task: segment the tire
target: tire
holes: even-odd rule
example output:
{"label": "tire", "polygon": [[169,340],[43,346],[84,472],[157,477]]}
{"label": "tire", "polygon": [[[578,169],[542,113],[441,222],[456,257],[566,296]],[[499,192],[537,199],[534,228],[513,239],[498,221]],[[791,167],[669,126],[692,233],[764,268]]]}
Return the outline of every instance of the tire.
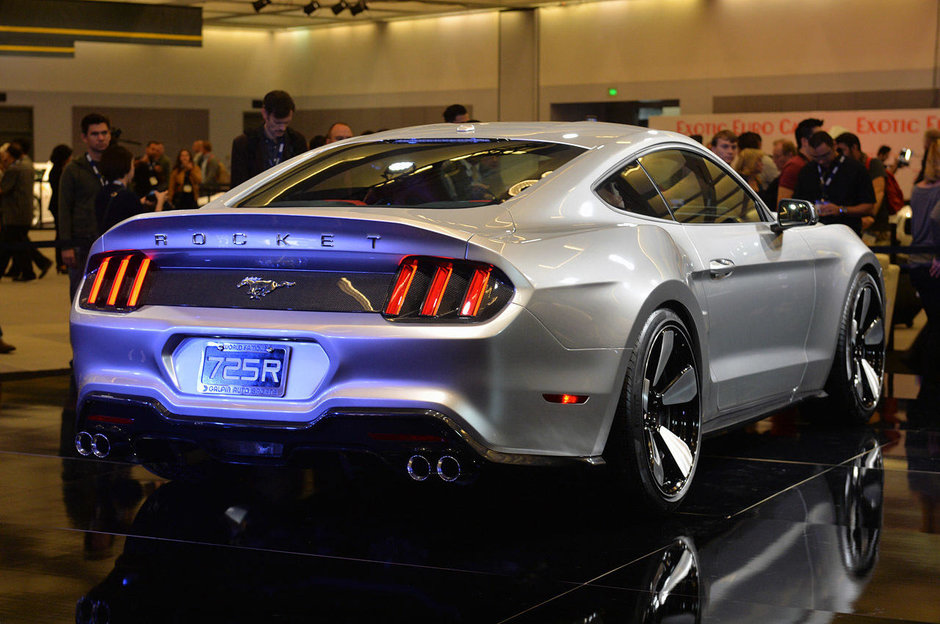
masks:
{"label": "tire", "polygon": [[647,568],[641,585],[643,598],[637,599],[637,608],[628,621],[645,623],[678,622],[689,622],[698,623],[702,621],[702,614],[705,603],[703,592],[704,584],[701,577],[699,556],[692,537],[680,534],[674,537],[668,546],[647,558]]}
{"label": "tire", "polygon": [[881,398],[885,365],[886,332],[884,322],[884,311],[880,288],[874,278],[866,272],[860,272],[855,278],[847,296],[840,319],[838,343],[826,387],[827,394],[826,409],[837,420],[853,424],[863,424],[869,421]]}
{"label": "tire", "polygon": [[701,439],[701,416],[700,377],[694,343],[682,320],[670,310],[660,309],[650,315],[644,326],[628,364],[623,391],[605,451],[605,457],[612,466],[615,478],[627,493],[637,496],[647,510],[657,515],[674,511],[685,498],[690,488],[698,462]]}

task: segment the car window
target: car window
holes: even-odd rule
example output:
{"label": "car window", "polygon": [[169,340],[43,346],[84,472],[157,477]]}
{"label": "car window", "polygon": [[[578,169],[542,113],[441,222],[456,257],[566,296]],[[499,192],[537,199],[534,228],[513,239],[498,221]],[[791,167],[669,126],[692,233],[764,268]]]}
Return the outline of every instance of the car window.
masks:
{"label": "car window", "polygon": [[344,204],[364,206],[381,206],[461,208],[502,202],[517,195],[583,152],[583,148],[560,144],[532,141],[475,139],[462,141],[396,140],[353,144],[328,151],[285,172],[238,204],[245,207],[314,206]]}
{"label": "car window", "polygon": [[680,150],[668,149],[646,155],[638,159],[641,165],[658,187],[676,220],[687,223],[725,223],[760,222],[762,218],[754,199],[738,181],[715,163],[698,154]]}
{"label": "car window", "polygon": [[656,188],[640,165],[635,160],[606,179],[595,188],[595,192],[606,202],[616,208],[642,215],[668,219],[672,219],[667,206]]}

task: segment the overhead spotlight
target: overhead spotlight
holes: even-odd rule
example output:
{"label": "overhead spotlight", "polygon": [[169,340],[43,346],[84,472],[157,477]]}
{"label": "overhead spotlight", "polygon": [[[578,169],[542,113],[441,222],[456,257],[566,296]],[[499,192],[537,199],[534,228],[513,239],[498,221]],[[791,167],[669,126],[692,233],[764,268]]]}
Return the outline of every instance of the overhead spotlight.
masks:
{"label": "overhead spotlight", "polygon": [[262,9],[271,4],[271,0],[255,0],[251,3],[256,13],[261,11]]}
{"label": "overhead spotlight", "polygon": [[346,0],[341,0],[330,8],[335,15],[337,15],[345,9],[349,7],[349,5]]}
{"label": "overhead spotlight", "polygon": [[320,8],[320,4],[315,0],[313,0],[303,7],[303,11],[307,16],[311,15],[315,11]]}
{"label": "overhead spotlight", "polygon": [[349,7],[350,13],[354,16],[368,9],[368,7],[365,0],[359,0],[356,4]]}

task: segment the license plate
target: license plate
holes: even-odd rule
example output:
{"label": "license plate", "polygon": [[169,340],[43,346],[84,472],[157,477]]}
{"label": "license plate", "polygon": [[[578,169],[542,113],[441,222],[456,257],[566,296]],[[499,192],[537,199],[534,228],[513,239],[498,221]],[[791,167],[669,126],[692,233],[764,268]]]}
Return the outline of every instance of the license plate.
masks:
{"label": "license plate", "polygon": [[213,394],[256,397],[284,397],[290,350],[290,346],[273,344],[225,342],[209,342],[205,348],[202,361],[198,391],[204,394]]}

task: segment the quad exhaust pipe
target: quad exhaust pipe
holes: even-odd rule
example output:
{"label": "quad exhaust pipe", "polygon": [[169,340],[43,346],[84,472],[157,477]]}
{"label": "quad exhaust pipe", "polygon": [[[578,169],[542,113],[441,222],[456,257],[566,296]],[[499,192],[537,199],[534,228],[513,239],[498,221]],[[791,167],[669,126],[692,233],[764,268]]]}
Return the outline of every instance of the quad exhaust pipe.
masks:
{"label": "quad exhaust pipe", "polygon": [[97,433],[93,434],[86,431],[81,431],[75,437],[75,447],[77,452],[82,456],[88,457],[92,455],[100,459],[105,459],[110,455],[113,449],[113,445],[110,439],[105,435],[101,433]]}
{"label": "quad exhaust pipe", "polygon": [[431,458],[419,453],[410,457],[406,466],[407,475],[414,481],[422,482],[434,474],[444,482],[453,482],[458,480],[462,473],[461,465],[458,459],[453,455],[445,453],[438,458],[436,462]]}

